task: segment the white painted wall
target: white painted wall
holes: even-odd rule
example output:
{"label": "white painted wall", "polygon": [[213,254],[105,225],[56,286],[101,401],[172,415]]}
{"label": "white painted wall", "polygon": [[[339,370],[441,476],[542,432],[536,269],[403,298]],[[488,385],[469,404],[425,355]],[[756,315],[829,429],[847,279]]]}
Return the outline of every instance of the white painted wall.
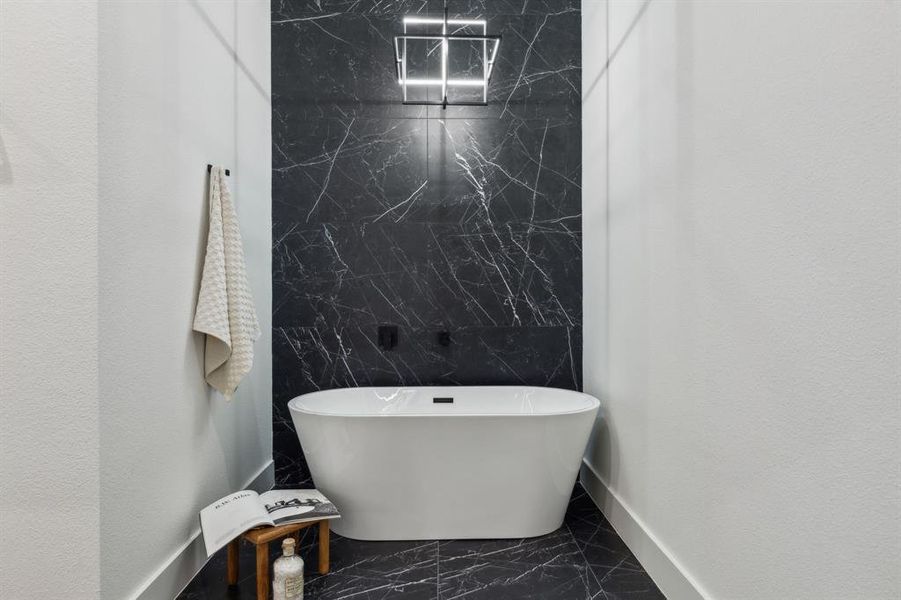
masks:
{"label": "white painted wall", "polygon": [[[0,2],[0,412],[0,598],[72,598],[172,598],[202,564],[196,511],[234,488],[271,483],[270,195],[269,0],[99,2],[95,0],[31,2]],[[190,331],[206,231],[206,163],[227,164],[245,241],[248,269],[264,336],[256,344],[255,367],[231,404],[211,393],[202,380],[203,338]]]}
{"label": "white painted wall", "polygon": [[[270,17],[268,0],[100,2],[100,213],[101,567],[103,599],[118,600],[138,593],[198,532],[197,510],[219,497],[244,486],[271,461],[271,341]],[[206,163],[227,165],[244,238],[248,272],[263,335],[255,344],[255,366],[230,404],[209,389],[202,380],[203,337],[190,332],[207,230]],[[144,597],[172,597],[200,565],[194,549],[188,548],[189,560],[176,559],[175,575],[165,574],[168,584],[153,586]]]}
{"label": "white painted wall", "polygon": [[901,2],[784,2],[585,2],[585,28],[602,21],[610,43],[584,46],[585,90],[611,54],[610,68],[585,100],[586,115],[609,111],[608,131],[584,118],[585,166],[607,165],[606,177],[585,168],[585,389],[603,398],[603,416],[586,458],[583,480],[671,599],[705,596],[720,599],[895,599],[901,596],[901,374],[899,302],[901,283]]}
{"label": "white painted wall", "polygon": [[[66,2],[5,2],[0,3],[0,416],[0,599],[58,598],[62,589],[69,598],[96,598],[99,587],[98,489],[97,240],[97,6]],[[35,24],[39,22],[42,34],[35,35]]]}

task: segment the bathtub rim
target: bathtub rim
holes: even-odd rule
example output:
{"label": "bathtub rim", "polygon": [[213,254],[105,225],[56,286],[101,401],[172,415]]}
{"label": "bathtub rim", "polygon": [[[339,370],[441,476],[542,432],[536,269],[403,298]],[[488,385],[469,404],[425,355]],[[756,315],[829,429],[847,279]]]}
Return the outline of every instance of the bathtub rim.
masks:
{"label": "bathtub rim", "polygon": [[[326,417],[351,418],[449,418],[527,417],[535,418],[573,415],[600,410],[600,401],[595,396],[579,391],[552,387],[520,385],[470,385],[468,386],[375,386],[336,388],[305,393],[292,398],[286,403],[290,412]],[[431,388],[442,389],[453,389],[486,388],[490,389],[513,388],[520,388],[561,392],[581,396],[591,401],[589,406],[576,409],[542,413],[506,412],[474,413],[470,412],[448,413],[389,413],[349,412],[341,413],[312,410],[299,407],[299,400],[306,396],[336,392],[401,389],[402,388],[427,389]]]}

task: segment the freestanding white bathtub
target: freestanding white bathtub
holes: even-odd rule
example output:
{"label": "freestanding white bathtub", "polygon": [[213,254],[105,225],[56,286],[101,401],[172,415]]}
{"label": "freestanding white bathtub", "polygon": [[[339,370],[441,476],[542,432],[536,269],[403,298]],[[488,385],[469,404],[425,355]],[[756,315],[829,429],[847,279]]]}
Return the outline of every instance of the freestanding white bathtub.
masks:
{"label": "freestanding white bathtub", "polygon": [[500,387],[438,387],[352,388],[310,393],[292,399],[288,405],[316,486],[336,504],[343,515],[332,527],[341,536],[362,540],[393,540],[532,537],[550,532],[561,526],[599,402],[587,394],[550,388]]}

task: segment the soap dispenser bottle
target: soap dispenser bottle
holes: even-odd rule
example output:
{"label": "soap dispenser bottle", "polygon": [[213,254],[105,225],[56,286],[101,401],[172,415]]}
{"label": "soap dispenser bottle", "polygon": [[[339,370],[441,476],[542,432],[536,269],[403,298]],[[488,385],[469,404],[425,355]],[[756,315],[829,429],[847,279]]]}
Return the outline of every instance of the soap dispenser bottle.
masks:
{"label": "soap dispenser bottle", "polygon": [[285,538],[282,543],[283,555],[276,560],[273,567],[273,600],[303,600],[304,579],[303,575],[304,563],[301,557],[295,554],[295,540],[291,538]]}

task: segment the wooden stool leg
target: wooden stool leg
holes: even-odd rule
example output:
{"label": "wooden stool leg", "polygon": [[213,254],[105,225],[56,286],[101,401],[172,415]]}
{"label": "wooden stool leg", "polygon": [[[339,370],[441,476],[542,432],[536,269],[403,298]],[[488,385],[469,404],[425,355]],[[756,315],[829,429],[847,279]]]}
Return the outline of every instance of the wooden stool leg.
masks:
{"label": "wooden stool leg", "polygon": [[256,545],[256,554],[257,600],[268,600],[269,594],[269,547],[267,542]]}
{"label": "wooden stool leg", "polygon": [[329,570],[329,535],[330,529],[328,520],[324,520],[320,522],[319,535],[319,574],[327,574]]}
{"label": "wooden stool leg", "polygon": [[227,581],[229,585],[237,585],[239,574],[239,551],[240,537],[230,542],[227,548]]}

